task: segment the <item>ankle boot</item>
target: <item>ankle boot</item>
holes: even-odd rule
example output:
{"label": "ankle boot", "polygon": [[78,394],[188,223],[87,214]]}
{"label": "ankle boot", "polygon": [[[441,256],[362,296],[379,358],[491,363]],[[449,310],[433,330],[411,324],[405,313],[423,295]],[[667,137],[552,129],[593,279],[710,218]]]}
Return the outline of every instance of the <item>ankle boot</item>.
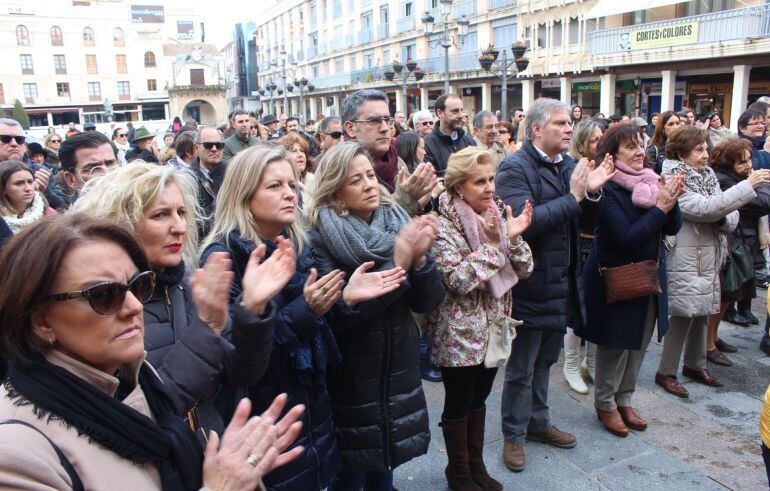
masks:
{"label": "ankle boot", "polygon": [[770,337],[767,332],[765,332],[761,340],[759,348],[762,351],[768,356],[770,356]]}
{"label": "ankle boot", "polygon": [[486,406],[475,409],[471,409],[467,421],[467,435],[468,463],[471,475],[474,481],[485,491],[502,491],[503,485],[491,477],[488,473],[483,460],[483,452]]}
{"label": "ankle boot", "polygon": [[449,488],[453,491],[483,491],[481,487],[475,482],[470,473],[468,458],[467,431],[468,417],[456,420],[448,420],[442,419],[441,425],[446,445],[448,461],[448,465],[445,470],[445,474]]}
{"label": "ankle boot", "polygon": [[585,356],[581,363],[580,372],[583,378],[592,383],[594,379],[595,369],[596,345],[592,343],[586,342],[585,345]]}
{"label": "ankle boot", "polygon": [[565,379],[572,390],[580,394],[588,394],[588,389],[580,374],[580,362],[579,360],[581,352],[580,348],[569,348],[565,346],[564,349],[564,358],[563,373]]}

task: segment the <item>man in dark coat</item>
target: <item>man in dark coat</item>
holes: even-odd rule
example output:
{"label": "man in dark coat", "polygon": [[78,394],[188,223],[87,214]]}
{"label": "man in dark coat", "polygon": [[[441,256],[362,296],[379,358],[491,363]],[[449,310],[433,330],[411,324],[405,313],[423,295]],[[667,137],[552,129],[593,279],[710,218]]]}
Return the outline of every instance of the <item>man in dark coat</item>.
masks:
{"label": "man in dark coat", "polygon": [[477,144],[472,136],[465,134],[463,118],[464,113],[462,99],[456,94],[443,94],[436,100],[435,107],[438,120],[434,125],[433,132],[424,137],[425,153],[425,161],[433,165],[438,175],[443,176],[450,155],[462,149]]}
{"label": "man in dark coat", "polygon": [[287,119],[287,134],[290,132],[296,132],[305,139],[308,145],[309,149],[310,156],[314,158],[318,156],[320,152],[314,138],[308,134],[300,130],[300,122],[298,117],[294,116]]}
{"label": "man in dark coat", "polygon": [[129,141],[136,146],[128,151],[125,156],[127,163],[129,163],[135,160],[142,160],[148,163],[159,163],[158,156],[157,145],[154,139],[155,135],[151,133],[143,126],[135,130],[133,139]]}
{"label": "man in dark coat", "polygon": [[601,199],[601,186],[612,176],[612,163],[603,164],[595,169],[584,158],[577,164],[565,153],[571,140],[572,130],[569,105],[552,99],[540,98],[528,110],[524,121],[526,136],[522,149],[504,159],[496,177],[497,193],[518,215],[529,200],[533,206],[532,226],[522,235],[532,249],[534,268],[531,277],[519,281],[512,291],[515,299],[512,317],[523,321],[507,365],[502,402],[505,465],[513,471],[522,471],[525,465],[524,440],[544,442],[560,448],[572,448],[576,443],[575,436],[559,430],[551,424],[547,402],[550,366],[558,360],[566,327],[582,322],[582,295],[578,256],[577,225],[583,207]]}

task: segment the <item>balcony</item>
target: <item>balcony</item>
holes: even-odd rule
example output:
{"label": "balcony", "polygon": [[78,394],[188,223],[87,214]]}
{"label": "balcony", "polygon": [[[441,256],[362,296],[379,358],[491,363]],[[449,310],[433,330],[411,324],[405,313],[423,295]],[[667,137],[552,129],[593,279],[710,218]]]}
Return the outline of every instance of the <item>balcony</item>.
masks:
{"label": "balcony", "polygon": [[315,46],[309,46],[307,49],[307,55],[308,59],[311,59],[317,56],[317,47]]}
{"label": "balcony", "polygon": [[345,40],[344,47],[346,49],[352,47],[354,44],[354,35],[352,34],[348,34],[345,36]]}
{"label": "balcony", "polygon": [[[614,56],[632,57],[636,54],[646,56],[659,51],[665,51],[671,61],[671,50],[681,46],[695,47],[704,51],[704,57],[722,56],[713,51],[713,46],[707,45],[731,41],[740,41],[749,38],[770,38],[770,4],[764,5],[730,10],[620,28],[591,32],[587,34],[588,51],[595,57],[609,58]],[[684,33],[678,39],[670,37],[658,40],[658,35],[674,34],[678,32]],[[734,43],[736,48],[744,51],[750,49],[749,43]]]}
{"label": "balcony", "polygon": [[329,51],[334,52],[332,51],[337,51],[341,50],[343,45],[342,46],[343,39],[338,39],[337,38],[330,40],[328,44],[329,48]]}
{"label": "balcony", "polygon": [[351,82],[351,75],[350,71],[345,73],[319,76],[320,77],[313,77],[311,81],[316,88],[319,89],[334,87],[343,87],[349,85]]}
{"label": "balcony", "polygon": [[457,3],[452,5],[452,14],[454,19],[458,19],[463,15],[468,18],[472,17],[476,15],[476,0],[463,1],[465,2]]}
{"label": "balcony", "polygon": [[500,9],[508,7],[515,6],[516,4],[516,0],[489,0],[489,9],[491,10]]}
{"label": "balcony", "polygon": [[370,29],[365,29],[358,32],[358,40],[359,44],[364,44],[368,43],[372,41],[372,30]]}
{"label": "balcony", "polygon": [[319,43],[318,46],[318,56],[320,56],[324,55],[328,52],[327,45],[326,43]]}
{"label": "balcony", "polygon": [[386,39],[389,35],[389,25],[387,24],[380,24],[377,28],[377,40],[379,40]]}
{"label": "balcony", "polygon": [[402,33],[411,31],[415,29],[415,21],[414,17],[405,17],[397,20],[397,32]]}
{"label": "balcony", "polygon": [[383,70],[381,67],[373,67],[369,68],[363,69],[350,72],[350,80],[352,84],[361,83],[365,83],[369,82],[382,80],[384,79]]}

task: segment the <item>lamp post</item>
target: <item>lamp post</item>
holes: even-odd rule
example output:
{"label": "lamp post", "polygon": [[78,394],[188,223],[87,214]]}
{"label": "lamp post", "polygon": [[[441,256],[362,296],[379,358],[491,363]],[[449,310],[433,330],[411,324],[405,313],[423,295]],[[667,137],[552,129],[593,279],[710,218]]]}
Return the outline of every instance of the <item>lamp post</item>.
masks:
{"label": "lamp post", "polygon": [[304,91],[312,92],[315,88],[313,84],[309,82],[307,78],[303,77],[293,81],[294,86],[298,88],[299,92],[300,118],[300,123],[303,125],[306,119],[304,101]]}
{"label": "lamp post", "polygon": [[[469,23],[464,14],[456,21],[457,27],[457,40],[450,35],[450,20],[452,0],[440,0],[440,13],[443,20],[443,25],[442,36],[438,40],[428,41],[431,47],[435,47],[437,44],[444,48],[444,74],[445,78],[444,85],[444,92],[449,94],[449,79],[450,75],[449,68],[449,50],[453,45],[459,48],[463,45],[464,39],[467,34]],[[435,19],[429,12],[425,12],[421,18],[423,25],[423,31],[426,36],[430,35],[433,31]]]}
{"label": "lamp post", "polygon": [[[407,60],[406,64],[394,63],[391,68],[385,70],[384,75],[387,80],[397,85],[401,85],[402,110],[408,118],[407,88],[417,83],[423,79],[425,75],[413,60]],[[410,83],[410,77],[414,78]]]}
{"label": "lamp post", "polygon": [[[509,61],[508,56],[508,48],[504,48],[501,52],[493,46],[483,51],[479,58],[481,68],[488,71],[502,80],[502,106],[501,108],[502,120],[507,120],[507,83],[509,77],[516,77],[527,68],[529,61],[524,55],[528,48],[527,44],[523,42],[516,42],[510,47],[513,57]],[[498,58],[501,53],[502,57]]]}
{"label": "lamp post", "polygon": [[283,81],[283,112],[288,114],[288,91],[286,69],[286,64],[287,60],[286,57],[287,53],[283,45],[279,54],[281,57],[281,74]]}
{"label": "lamp post", "polygon": [[270,97],[270,103],[268,107],[269,111],[267,112],[270,114],[274,114],[275,105],[274,102],[274,92],[276,91],[277,87],[274,81],[270,80],[272,81],[267,82],[266,86],[264,88],[260,88],[258,92],[259,92],[260,96],[264,96],[266,89],[269,93]]}

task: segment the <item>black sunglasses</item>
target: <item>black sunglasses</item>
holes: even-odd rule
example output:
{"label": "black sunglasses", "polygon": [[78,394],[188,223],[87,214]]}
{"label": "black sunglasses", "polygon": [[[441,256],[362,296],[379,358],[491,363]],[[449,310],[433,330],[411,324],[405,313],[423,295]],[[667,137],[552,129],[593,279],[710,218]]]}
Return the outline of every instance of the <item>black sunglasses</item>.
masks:
{"label": "black sunglasses", "polygon": [[334,132],[326,133],[325,133],[326,135],[331,137],[335,139],[338,139],[342,137],[342,132],[340,131],[332,131]]}
{"label": "black sunglasses", "polygon": [[22,145],[26,142],[26,137],[21,135],[17,136],[11,135],[0,135],[0,141],[4,144],[10,144],[12,139],[16,139],[15,140],[18,145]]}
{"label": "black sunglasses", "polygon": [[52,139],[51,138],[50,143],[61,143],[61,140],[59,139]]}
{"label": "black sunglasses", "polygon": [[142,303],[146,303],[150,298],[154,290],[155,282],[155,273],[151,271],[146,271],[135,276],[127,285],[115,282],[100,283],[83,290],[51,295],[47,299],[54,301],[63,301],[83,297],[87,299],[91,307],[98,315],[112,315],[122,307],[128,290]]}
{"label": "black sunglasses", "polygon": [[116,136],[121,137],[126,137],[129,135],[126,133],[120,133]]}
{"label": "black sunglasses", "polygon": [[203,142],[202,144],[205,149],[210,150],[215,147],[218,149],[222,149],[226,146],[224,142]]}

